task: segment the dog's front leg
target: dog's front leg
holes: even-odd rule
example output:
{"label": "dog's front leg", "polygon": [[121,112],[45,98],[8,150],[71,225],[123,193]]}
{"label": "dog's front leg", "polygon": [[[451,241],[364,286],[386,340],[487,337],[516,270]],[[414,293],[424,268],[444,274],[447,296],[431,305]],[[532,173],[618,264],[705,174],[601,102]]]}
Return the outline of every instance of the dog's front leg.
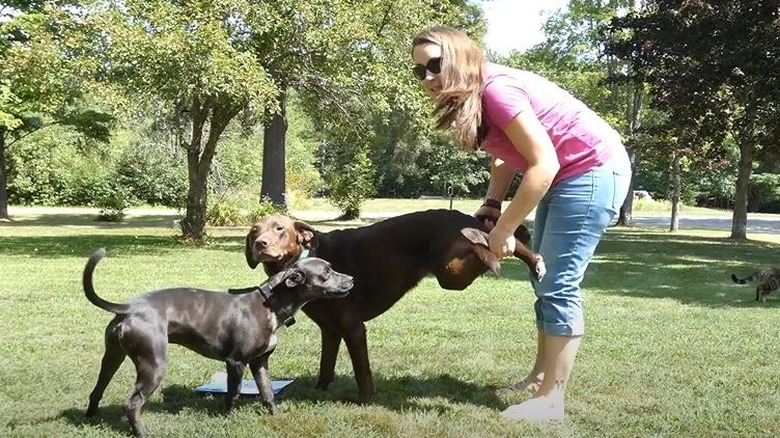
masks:
{"label": "dog's front leg", "polygon": [[276,413],[276,408],[275,401],[268,369],[268,359],[270,355],[270,352],[258,357],[252,360],[249,364],[250,369],[265,406],[270,414],[273,415]]}
{"label": "dog's front leg", "polygon": [[345,337],[345,341],[351,360],[359,392],[359,400],[361,404],[369,404],[374,394],[374,388],[367,350],[366,328],[364,323],[360,322],[349,330]]}
{"label": "dog's front leg", "polygon": [[227,384],[226,407],[227,413],[231,413],[239,398],[242,381],[245,369],[245,364],[241,362],[237,362],[231,359],[226,360]]}
{"label": "dog's front leg", "polygon": [[325,329],[321,327],[321,337],[322,345],[320,363],[319,377],[316,386],[317,389],[326,390],[330,384],[335,380],[335,369],[338,352],[342,338],[339,334]]}

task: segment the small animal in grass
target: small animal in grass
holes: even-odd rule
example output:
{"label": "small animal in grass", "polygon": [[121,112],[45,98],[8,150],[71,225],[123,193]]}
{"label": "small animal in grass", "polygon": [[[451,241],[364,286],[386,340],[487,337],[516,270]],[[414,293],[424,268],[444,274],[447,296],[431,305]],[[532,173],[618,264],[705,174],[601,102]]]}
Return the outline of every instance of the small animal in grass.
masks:
{"label": "small animal in grass", "polygon": [[741,284],[745,284],[751,281],[757,281],[755,301],[760,301],[765,303],[768,295],[774,291],[780,290],[780,267],[769,267],[756,272],[749,276],[743,278],[739,278],[734,274],[731,275],[732,280],[736,283]]}
{"label": "small animal in grass", "polygon": [[272,415],[276,411],[268,368],[268,359],[276,346],[278,328],[294,323],[293,314],[310,300],[345,297],[353,286],[353,277],[332,270],[329,263],[319,258],[310,258],[298,261],[270,276],[264,284],[255,288],[217,292],[187,287],[165,289],[148,293],[123,304],[113,303],[100,298],[94,290],[92,279],[94,269],[106,251],[101,248],[89,258],[83,274],[83,286],[86,297],[92,304],[116,315],[108,324],[105,331],[105,350],[97,383],[89,397],[87,417],[95,415],[106,387],[125,358],[129,356],[135,365],[137,375],[134,389],[123,407],[135,436],[145,436],[145,430],[140,420],[140,411],[147,399],[155,390],[164,376],[168,362],[168,343],[179,344],[209,358],[225,361],[227,372],[227,411],[231,412],[239,397],[243,375],[247,366],[251,371],[265,406]]}

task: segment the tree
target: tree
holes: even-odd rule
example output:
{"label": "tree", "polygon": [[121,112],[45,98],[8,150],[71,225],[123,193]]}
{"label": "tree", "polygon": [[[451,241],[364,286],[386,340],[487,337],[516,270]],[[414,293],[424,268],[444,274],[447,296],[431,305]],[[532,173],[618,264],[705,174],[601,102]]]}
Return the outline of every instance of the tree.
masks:
{"label": "tree", "polygon": [[8,204],[6,155],[12,144],[43,128],[55,125],[63,125],[74,129],[86,137],[106,142],[115,119],[109,114],[84,106],[83,98],[90,89],[90,80],[93,64],[85,61],[78,49],[84,42],[81,24],[71,13],[40,2],[15,2],[11,5],[28,12],[17,14],[0,23],[0,61],[3,65],[0,75],[0,219],[9,220]]}
{"label": "tree", "polygon": [[[645,116],[643,109],[646,91],[641,83],[613,79],[631,67],[626,62],[604,51],[601,27],[618,14],[641,7],[635,0],[570,0],[566,8],[554,12],[544,25],[546,41],[521,54],[516,52],[509,56],[508,64],[538,72],[562,86],[597,112],[621,132],[634,169],[636,165],[634,148],[637,132]],[[630,190],[618,217],[618,225],[629,225],[631,221],[633,197]]]}
{"label": "tree", "polygon": [[[336,148],[330,155],[346,159],[350,157],[359,158],[368,144],[377,144],[374,140],[381,133],[392,131],[390,124],[401,114],[407,114],[405,122],[412,132],[423,129],[420,116],[425,104],[419,85],[409,72],[410,39],[422,28],[435,23],[446,23],[468,30],[479,40],[484,33],[484,24],[479,7],[462,0],[420,3],[412,0],[333,1],[318,0],[314,1],[279,1],[274,4],[276,16],[285,18],[274,24],[276,31],[262,36],[262,44],[257,44],[258,58],[263,66],[280,85],[279,96],[283,101],[290,88],[300,95],[304,105],[322,131],[326,146]],[[283,102],[266,128],[261,196],[280,204],[284,203],[284,155],[285,106]],[[364,199],[353,193],[349,214],[354,215]],[[384,142],[390,148],[403,142],[400,137]],[[324,175],[326,182],[341,182],[341,178]],[[361,166],[348,168],[358,170]]]}
{"label": "tree", "polygon": [[90,10],[90,23],[101,32],[95,36],[94,56],[101,60],[102,78],[112,82],[137,99],[162,103],[166,106],[187,156],[188,186],[185,217],[180,221],[184,239],[201,240],[205,234],[209,174],[219,140],[229,123],[242,111],[249,108],[261,113],[279,106],[276,97],[278,89],[273,80],[259,64],[253,50],[250,30],[266,26],[265,4],[234,1],[201,3],[129,0],[119,4],[112,2],[96,2]]}
{"label": "tree", "polygon": [[772,125],[777,119],[777,103],[780,97],[777,86],[780,67],[780,22],[777,2],[754,0],[735,2],[723,0],[649,0],[647,12],[630,14],[612,21],[611,31],[616,37],[610,44],[609,52],[631,61],[637,77],[650,85],[654,106],[668,113],[670,122],[680,131],[695,133],[697,143],[714,145],[716,152],[729,132],[736,139],[740,150],[739,167],[731,238],[743,240],[746,236],[748,183],[756,150],[778,143],[778,130]]}

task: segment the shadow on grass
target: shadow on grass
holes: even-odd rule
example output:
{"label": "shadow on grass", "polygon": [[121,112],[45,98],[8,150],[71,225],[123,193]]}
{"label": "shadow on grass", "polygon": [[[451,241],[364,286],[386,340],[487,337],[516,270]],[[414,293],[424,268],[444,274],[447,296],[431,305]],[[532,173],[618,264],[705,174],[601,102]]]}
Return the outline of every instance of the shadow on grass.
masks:
{"label": "shadow on grass", "polygon": [[159,215],[128,215],[122,222],[104,222],[96,220],[97,214],[59,213],[47,213],[45,214],[12,217],[12,221],[0,223],[0,227],[54,227],[60,226],[83,227],[94,227],[100,229],[130,228],[143,227],[175,228],[174,221],[179,217],[165,214]]}
{"label": "shadow on grass", "polygon": [[181,251],[188,248],[204,248],[212,250],[220,250],[232,253],[243,253],[244,247],[244,241],[242,237],[224,236],[211,236],[203,243],[185,243],[174,231],[169,235],[119,234],[107,233],[97,230],[93,233],[85,234],[25,236],[0,236],[0,254],[8,255],[50,258],[81,256],[89,256],[96,248],[105,247],[109,252],[116,251],[128,255],[138,255],[161,254],[173,251]]}
{"label": "shadow on grass", "polygon": [[[683,304],[691,304],[716,308],[727,307],[754,307],[754,286],[735,285],[730,278],[730,274],[747,275],[763,267],[780,264],[780,246],[770,243],[750,241],[736,241],[731,239],[649,232],[645,230],[631,230],[611,229],[600,244],[583,281],[583,288],[588,291],[606,294],[642,298],[673,299]],[[766,306],[776,306],[780,303],[767,302]]]}
{"label": "shadow on grass", "polygon": [[[496,410],[504,408],[501,400],[494,394],[495,388],[485,387],[462,381],[449,375],[441,375],[429,378],[407,377],[384,378],[380,375],[373,375],[377,391],[372,405],[381,406],[397,412],[416,410],[443,412],[452,409],[452,404],[467,404],[484,406]],[[276,396],[277,406],[284,412],[283,403],[287,400],[315,405],[321,403],[352,404],[358,406],[356,382],[351,376],[338,376],[326,392],[315,388],[316,376],[307,376],[297,379]],[[142,424],[145,412],[163,412],[175,415],[185,409],[189,411],[204,412],[209,416],[225,416],[225,394],[205,395],[197,393],[191,388],[180,385],[173,385],[162,388],[162,400],[156,399],[145,404],[141,414]],[[75,426],[98,425],[129,434],[130,428],[121,404],[101,405],[94,418],[84,417],[85,409],[66,409],[58,415]],[[236,408],[241,409],[251,405],[260,414],[266,415],[260,396],[242,396]],[[174,417],[169,421],[178,421]]]}
{"label": "shadow on grass", "polygon": [[[201,412],[205,412],[208,416],[220,416],[225,415],[225,403],[224,396],[201,395],[186,387],[179,385],[175,385],[162,388],[162,400],[156,399],[145,404],[141,412],[141,423],[145,425],[144,418],[144,412],[163,412],[175,415],[185,409]],[[98,425],[131,435],[131,429],[125,413],[121,404],[106,405],[101,404],[96,415],[91,418],[85,417],[86,408],[78,409],[73,408],[62,411],[58,417],[66,420],[73,425],[81,427],[85,425]]]}
{"label": "shadow on grass", "polygon": [[89,256],[96,248],[105,247],[110,251],[115,250],[130,254],[158,254],[183,248],[185,245],[174,236],[128,235],[105,234],[97,232],[92,234],[41,236],[32,237],[28,236],[0,236],[0,253],[9,255],[51,258],[81,256]]}

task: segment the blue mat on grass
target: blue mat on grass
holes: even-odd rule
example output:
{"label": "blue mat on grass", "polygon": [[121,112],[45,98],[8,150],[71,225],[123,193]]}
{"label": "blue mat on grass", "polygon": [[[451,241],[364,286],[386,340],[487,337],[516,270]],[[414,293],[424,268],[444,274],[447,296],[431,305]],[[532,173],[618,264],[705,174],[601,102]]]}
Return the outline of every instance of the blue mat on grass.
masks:
{"label": "blue mat on grass", "polygon": [[[210,381],[194,389],[196,392],[218,394],[225,394],[227,391],[227,374],[224,372],[218,372],[213,374]],[[242,395],[259,396],[259,391],[254,380],[252,379],[243,379],[240,392]],[[282,391],[286,386],[293,382],[293,380],[277,380],[272,382],[272,389],[275,396]]]}

